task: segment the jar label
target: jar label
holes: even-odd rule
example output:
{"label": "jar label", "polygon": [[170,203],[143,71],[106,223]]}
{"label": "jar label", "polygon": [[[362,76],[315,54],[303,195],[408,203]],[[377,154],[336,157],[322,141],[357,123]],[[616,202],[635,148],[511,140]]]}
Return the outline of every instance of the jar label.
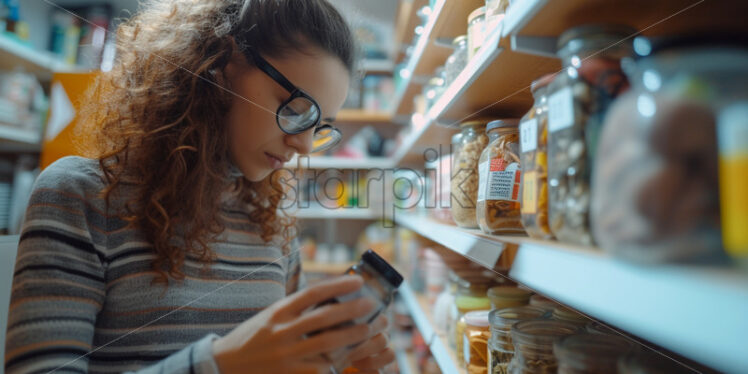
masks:
{"label": "jar label", "polygon": [[469,341],[466,335],[464,333],[463,335],[463,354],[464,360],[466,364],[469,364],[470,360],[470,346]]}
{"label": "jar label", "polygon": [[522,196],[521,212],[524,214],[537,214],[537,177],[538,173],[534,171],[523,173],[522,178],[523,176],[522,185],[523,185]]}
{"label": "jar label", "polygon": [[521,171],[518,163],[509,163],[501,157],[496,157],[482,162],[479,168],[480,173],[479,182],[478,201],[491,200],[519,201],[520,183]]}
{"label": "jar label", "polygon": [[537,124],[538,122],[536,118],[533,118],[528,120],[521,123],[519,128],[520,132],[520,145],[522,153],[533,151],[537,148]]}
{"label": "jar label", "polygon": [[566,87],[549,96],[548,101],[548,114],[549,128],[550,132],[558,131],[570,127],[574,121],[574,104],[573,95],[571,87]]}

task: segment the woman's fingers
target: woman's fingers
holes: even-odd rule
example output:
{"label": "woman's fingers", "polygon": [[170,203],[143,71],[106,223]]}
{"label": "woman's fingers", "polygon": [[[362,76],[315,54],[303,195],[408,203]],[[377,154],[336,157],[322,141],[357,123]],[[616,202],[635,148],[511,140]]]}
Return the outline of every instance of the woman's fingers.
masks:
{"label": "woman's fingers", "polygon": [[335,327],[341,324],[364,316],[370,313],[376,307],[375,303],[368,299],[363,298],[359,298],[350,301],[338,304],[329,304],[304,313],[298,318],[289,323],[282,328],[288,335],[294,338],[317,331]]}
{"label": "woman's fingers", "polygon": [[394,351],[388,348],[381,352],[373,356],[370,356],[360,360],[353,362],[353,366],[358,369],[362,371],[375,371],[388,365],[395,360],[395,356]]}
{"label": "woman's fingers", "polygon": [[386,349],[388,344],[388,340],[386,336],[380,333],[354,349],[351,353],[348,358],[349,362],[355,362],[371,356],[377,355],[378,354]]}
{"label": "woman's fingers", "polygon": [[328,353],[358,343],[365,340],[369,334],[371,328],[366,324],[359,324],[353,326],[332,330],[322,332],[307,339],[296,342],[293,346],[289,348],[289,355],[293,357],[299,357],[303,358],[312,357],[324,353]]}
{"label": "woman's fingers", "polygon": [[295,318],[307,309],[335,297],[351,293],[359,290],[363,284],[363,279],[359,276],[342,276],[337,278],[314,285],[289,297],[278,309],[274,318],[276,322],[284,322]]}

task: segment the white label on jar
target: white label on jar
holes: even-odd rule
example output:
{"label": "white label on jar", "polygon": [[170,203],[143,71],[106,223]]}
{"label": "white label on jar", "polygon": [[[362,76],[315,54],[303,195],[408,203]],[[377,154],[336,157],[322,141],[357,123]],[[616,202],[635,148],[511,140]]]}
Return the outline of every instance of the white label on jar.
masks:
{"label": "white label on jar", "polygon": [[490,160],[490,164],[488,172],[488,179],[485,194],[485,200],[492,200],[519,201],[520,183],[520,178],[521,172],[518,163],[512,163],[508,164],[503,158],[498,157]]}
{"label": "white label on jar", "polygon": [[528,120],[521,123],[519,128],[520,130],[520,145],[522,153],[527,152],[534,151],[537,147],[537,119],[533,118]]}
{"label": "white label on jar", "polygon": [[464,333],[463,335],[463,352],[464,360],[466,364],[469,364],[470,360],[470,348],[469,341],[466,335]]}
{"label": "white label on jar", "polygon": [[570,127],[574,121],[574,106],[572,89],[570,87],[566,87],[549,96],[548,101],[548,111],[549,131],[553,132]]}
{"label": "white label on jar", "polygon": [[478,169],[479,171],[479,182],[477,196],[477,201],[482,201],[486,200],[486,195],[487,187],[489,176],[488,177],[490,163],[488,159],[480,164]]}

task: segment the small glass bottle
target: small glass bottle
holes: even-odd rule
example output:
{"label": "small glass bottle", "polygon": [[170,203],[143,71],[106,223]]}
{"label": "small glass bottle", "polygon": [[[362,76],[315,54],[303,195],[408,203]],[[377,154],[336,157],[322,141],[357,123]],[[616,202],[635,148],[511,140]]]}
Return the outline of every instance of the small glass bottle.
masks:
{"label": "small glass bottle", "polygon": [[481,154],[479,162],[479,183],[477,195],[476,216],[479,225],[482,231],[489,234],[510,233],[525,233],[521,221],[520,198],[521,167],[520,162],[518,120],[500,120],[490,122],[487,126],[486,130],[489,142]]}
{"label": "small glass bottle", "polygon": [[542,239],[552,239],[552,234],[549,226],[548,215],[548,156],[547,151],[548,129],[547,123],[548,119],[547,112],[547,85],[553,80],[554,74],[548,74],[533,82],[531,86],[534,99],[534,104],[530,111],[521,119],[520,128],[520,140],[521,162],[523,170],[522,175],[522,192],[521,213],[523,226],[530,237]]}
{"label": "small glass bottle", "polygon": [[464,353],[463,336],[466,326],[465,314],[474,311],[490,311],[490,301],[487,297],[473,296],[463,296],[465,295],[456,297],[456,304],[458,312],[458,317],[455,329],[455,334],[456,350],[458,361],[461,364],[465,363]]}
{"label": "small glass bottle", "polygon": [[449,86],[460,74],[467,64],[468,52],[467,35],[461,35],[454,38],[452,42],[452,47],[454,50],[445,62],[446,78],[445,86]]}
{"label": "small glass bottle", "polygon": [[558,362],[558,374],[600,374],[617,373],[617,361],[629,352],[633,350],[634,346],[630,341],[618,336],[603,334],[584,333],[564,337],[554,343],[554,353]]}
{"label": "small glass bottle", "polygon": [[557,361],[553,353],[553,346],[554,342],[565,336],[574,334],[579,331],[577,326],[566,322],[547,320],[531,320],[518,322],[512,326],[511,334],[515,352],[514,356],[510,364],[509,372],[513,374],[555,374],[557,369]]}
{"label": "small glass bottle", "polygon": [[458,226],[466,228],[478,228],[476,217],[476,204],[479,180],[478,163],[482,152],[488,142],[488,138],[485,133],[486,121],[477,120],[460,123],[462,136],[459,147],[453,159],[451,186],[451,207],[454,220]]}
{"label": "small glass bottle", "polygon": [[[362,256],[360,261],[347,270],[345,274],[350,275],[358,275],[363,278],[364,284],[358,291],[329,300],[323,304],[346,302],[360,298],[367,298],[375,303],[375,307],[369,314],[346,323],[346,325],[365,324],[373,322],[388,306],[394,298],[394,293],[403,281],[403,277],[387,262],[372,250],[367,250]],[[327,359],[333,363],[333,367],[339,374],[344,369],[341,362],[356,345],[328,354]]]}
{"label": "small glass bottle", "polygon": [[547,310],[531,306],[524,306],[520,307],[513,307],[500,309],[491,311],[489,318],[491,329],[491,336],[488,344],[489,358],[489,364],[488,366],[490,374],[508,374],[508,365],[514,354],[514,349],[511,338],[511,326],[516,323],[521,321],[538,319],[542,318],[547,314]]}

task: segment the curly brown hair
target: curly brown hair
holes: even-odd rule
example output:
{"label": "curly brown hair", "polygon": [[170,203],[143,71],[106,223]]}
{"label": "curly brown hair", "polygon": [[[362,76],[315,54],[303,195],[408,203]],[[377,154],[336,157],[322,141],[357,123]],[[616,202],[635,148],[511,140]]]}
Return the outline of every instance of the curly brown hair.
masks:
{"label": "curly brown hair", "polygon": [[295,219],[280,212],[279,206],[283,193],[277,172],[260,182],[251,182],[244,178],[232,178],[225,119],[232,99],[224,70],[236,48],[251,46],[265,55],[278,56],[311,43],[338,58],[353,72],[354,46],[351,31],[339,13],[325,0],[246,0],[246,4],[241,0],[156,0],[148,3],[141,12],[119,26],[117,33],[117,60],[111,71],[100,75],[88,94],[88,105],[82,110],[81,131],[94,131],[96,142],[82,152],[99,159],[107,184],[103,192],[108,202],[119,186],[133,184],[136,192],[128,195],[118,216],[142,230],[157,256],[152,265],[159,276],[156,280],[168,284],[169,278],[183,279],[182,267],[187,254],[194,254],[207,264],[215,258],[209,245],[224,229],[219,216],[222,197],[226,192],[235,192],[244,204],[248,219],[261,227],[261,236],[267,243],[279,239],[285,254],[295,234]]}

